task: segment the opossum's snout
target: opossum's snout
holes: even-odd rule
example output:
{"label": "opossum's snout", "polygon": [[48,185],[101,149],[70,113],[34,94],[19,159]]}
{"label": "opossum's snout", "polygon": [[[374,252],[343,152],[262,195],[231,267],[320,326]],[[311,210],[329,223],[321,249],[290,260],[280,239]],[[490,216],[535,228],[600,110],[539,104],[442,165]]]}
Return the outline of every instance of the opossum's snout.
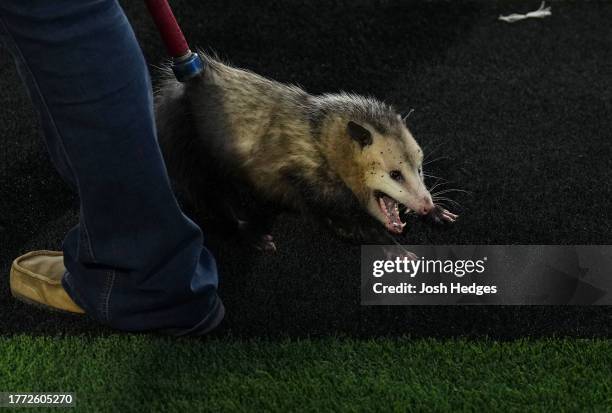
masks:
{"label": "opossum's snout", "polygon": [[367,175],[366,182],[370,189],[370,199],[367,208],[371,215],[378,219],[392,233],[402,233],[406,224],[401,220],[400,211],[406,210],[421,215],[428,215],[434,208],[432,197],[425,185],[421,175],[416,168],[405,168],[393,169],[389,172],[381,171]]}
{"label": "opossum's snout", "polygon": [[427,215],[433,210],[434,206],[431,195],[428,192],[427,194],[423,195],[419,201],[419,207],[414,211],[417,213],[421,215]]}
{"label": "opossum's snout", "polygon": [[373,216],[383,223],[390,232],[399,234],[402,233],[406,223],[402,221],[400,211],[404,209],[413,211],[420,215],[427,215],[433,210],[434,206],[431,196],[427,191],[422,195],[416,198],[411,196],[407,197],[403,195],[396,198],[386,193],[379,190],[374,190],[372,194],[372,199],[368,205],[368,209]]}
{"label": "opossum's snout", "polygon": [[433,210],[435,206],[433,202],[432,197],[428,190],[426,190],[424,184],[419,186],[418,190],[412,191],[408,190],[406,196],[401,197],[400,199],[403,205],[409,210],[419,215],[427,215]]}

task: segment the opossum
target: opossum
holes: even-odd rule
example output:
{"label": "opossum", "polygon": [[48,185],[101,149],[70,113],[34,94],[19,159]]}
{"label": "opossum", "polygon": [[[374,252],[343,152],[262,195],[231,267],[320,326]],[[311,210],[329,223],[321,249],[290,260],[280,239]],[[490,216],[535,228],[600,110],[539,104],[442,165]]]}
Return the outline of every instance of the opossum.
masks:
{"label": "opossum", "polygon": [[[417,214],[433,216],[435,220],[453,222],[458,216],[433,204],[431,195],[425,185],[422,171],[423,153],[401,116],[391,106],[373,98],[346,93],[311,95],[299,87],[280,83],[224,63],[200,51],[205,68],[201,75],[181,84],[169,73],[156,92],[155,107],[158,136],[170,176],[178,189],[197,210],[205,210],[226,219],[227,228],[240,230],[254,246],[264,250],[276,250],[271,231],[273,219],[280,211],[288,209],[317,219],[343,237],[367,242],[368,235],[387,231],[392,234],[402,233],[406,224],[402,220],[400,210],[403,206]],[[370,241],[381,242],[379,237]]]}

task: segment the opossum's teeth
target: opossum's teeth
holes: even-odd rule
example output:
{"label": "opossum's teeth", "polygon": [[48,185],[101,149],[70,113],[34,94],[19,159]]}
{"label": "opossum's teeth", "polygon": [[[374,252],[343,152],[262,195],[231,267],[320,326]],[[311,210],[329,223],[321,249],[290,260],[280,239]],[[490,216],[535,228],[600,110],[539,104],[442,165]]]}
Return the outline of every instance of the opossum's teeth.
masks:
{"label": "opossum's teeth", "polygon": [[398,204],[394,199],[385,195],[383,195],[378,198],[380,208],[384,215],[386,219],[386,226],[389,231],[396,233],[401,233],[406,224],[401,221],[400,214]]}

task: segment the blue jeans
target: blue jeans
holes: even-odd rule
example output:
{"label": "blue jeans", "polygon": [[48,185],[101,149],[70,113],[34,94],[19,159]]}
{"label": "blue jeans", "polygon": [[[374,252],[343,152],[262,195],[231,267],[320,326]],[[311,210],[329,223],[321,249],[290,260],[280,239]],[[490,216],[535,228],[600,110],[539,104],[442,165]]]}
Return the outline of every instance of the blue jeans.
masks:
{"label": "blue jeans", "polygon": [[143,55],[123,11],[115,0],[1,0],[0,5],[0,36],[14,56],[19,72],[39,113],[47,146],[53,162],[60,174],[78,193],[80,201],[80,220],[64,239],[63,250],[66,269],[63,284],[68,293],[89,315],[114,328],[130,331],[157,330],[176,335],[205,333],[219,324],[224,314],[224,307],[217,295],[218,277],[214,258],[204,246],[201,230],[181,212],[171,189],[156,137],[150,80]]}

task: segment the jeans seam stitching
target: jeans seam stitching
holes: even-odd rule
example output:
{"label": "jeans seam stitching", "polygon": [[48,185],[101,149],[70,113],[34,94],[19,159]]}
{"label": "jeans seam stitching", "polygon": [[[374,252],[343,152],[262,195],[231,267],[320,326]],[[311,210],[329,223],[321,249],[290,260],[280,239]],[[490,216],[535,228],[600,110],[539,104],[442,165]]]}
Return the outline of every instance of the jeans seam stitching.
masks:
{"label": "jeans seam stitching", "polygon": [[88,258],[92,259],[95,263],[97,260],[93,251],[90,238],[88,229],[85,220],[84,215],[83,208],[81,205],[80,213],[80,217],[79,222],[82,227],[84,233],[84,237],[86,241],[85,246],[87,250],[88,254]]}
{"label": "jeans seam stitching", "polygon": [[107,323],[110,319],[109,314],[110,300],[112,289],[113,288],[116,275],[116,272],[113,270],[108,273],[106,285],[105,292],[103,296],[102,311],[102,316]]}

